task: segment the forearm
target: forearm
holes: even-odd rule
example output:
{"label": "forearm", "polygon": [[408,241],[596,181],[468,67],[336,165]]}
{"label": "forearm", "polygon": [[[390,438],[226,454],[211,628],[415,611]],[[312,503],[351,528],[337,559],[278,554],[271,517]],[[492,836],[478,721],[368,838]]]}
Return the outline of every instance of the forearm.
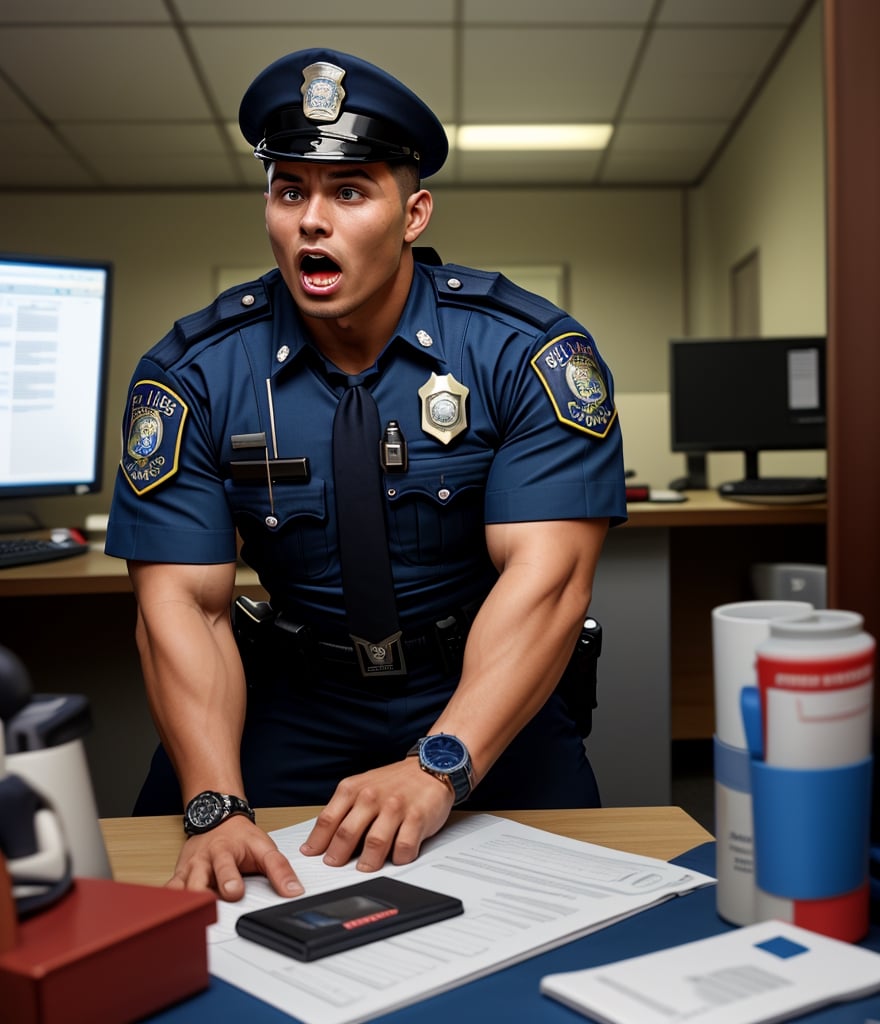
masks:
{"label": "forearm", "polygon": [[[603,522],[580,521],[568,524],[530,524],[530,540],[526,546],[520,545],[498,556],[503,568],[498,580],[481,609],[468,636],[460,685],[431,731],[458,734],[470,751],[477,781],[483,778],[493,763],[551,695],[570,658],[590,603],[594,571],[607,527]],[[560,549],[554,550],[554,526],[567,538]]]}
{"label": "forearm", "polygon": [[175,768],[185,801],[206,788],[243,795],[239,751],[246,699],[243,671],[229,622],[225,575],[214,565],[201,581],[197,572],[189,574],[191,581],[198,580],[190,590],[181,590],[161,567],[148,567],[133,575],[138,602],[137,640],[149,704],[160,737]]}

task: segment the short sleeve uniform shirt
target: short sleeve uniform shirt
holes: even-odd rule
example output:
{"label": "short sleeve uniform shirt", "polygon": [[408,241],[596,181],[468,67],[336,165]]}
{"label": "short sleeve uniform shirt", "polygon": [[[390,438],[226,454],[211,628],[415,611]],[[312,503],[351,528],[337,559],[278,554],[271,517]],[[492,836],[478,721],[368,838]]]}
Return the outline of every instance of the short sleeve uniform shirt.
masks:
{"label": "short sleeve uniform shirt", "polygon": [[[395,333],[371,371],[362,375],[378,406],[382,427],[395,420],[407,448],[407,469],[383,477],[391,559],[401,625],[417,625],[486,593],[494,577],[485,546],[485,524],[580,518],[608,518],[615,524],[626,518],[622,449],[610,373],[589,333],[564,312],[496,275],[451,265],[429,267],[417,264],[409,298]],[[123,453],[113,499],[106,548],[109,555],[150,562],[221,563],[236,559],[236,530],[242,538],[242,558],[256,570],[274,605],[295,611],[302,621],[344,625],[333,485],[332,426],[344,380],[311,344],[278,270],[221,295],[212,306],[183,320],[139,362],[131,384],[123,421]],[[273,471],[283,460],[292,476]]]}

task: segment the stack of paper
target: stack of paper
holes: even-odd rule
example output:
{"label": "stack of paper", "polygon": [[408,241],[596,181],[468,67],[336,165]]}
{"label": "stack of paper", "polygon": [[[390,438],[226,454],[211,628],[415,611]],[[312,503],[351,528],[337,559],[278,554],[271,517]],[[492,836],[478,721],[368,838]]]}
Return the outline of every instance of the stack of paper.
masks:
{"label": "stack of paper", "polygon": [[833,1002],[864,997],[880,988],[880,954],[778,921],[765,921],[719,935],[602,966],[546,976],[541,980],[541,992],[603,1024],[677,1024],[686,1020],[692,1024],[764,1024],[785,1020]]}
{"label": "stack of paper", "polygon": [[[264,879],[248,878],[246,899],[236,904],[218,903],[219,923],[209,930],[209,971],[308,1024],[353,1024],[410,1004],[586,934],[670,898],[711,883],[711,877],[664,862],[562,837],[492,815],[473,815],[458,821],[424,844],[418,861],[404,866],[387,865],[380,873],[461,899],[465,914],[310,963],[299,962],[236,935],[234,922],[241,913],[279,902]],[[319,858],[304,858],[297,850],[313,826],[309,821],[272,834],[293,864],[309,895],[364,880],[353,863],[341,868],[326,867]]]}

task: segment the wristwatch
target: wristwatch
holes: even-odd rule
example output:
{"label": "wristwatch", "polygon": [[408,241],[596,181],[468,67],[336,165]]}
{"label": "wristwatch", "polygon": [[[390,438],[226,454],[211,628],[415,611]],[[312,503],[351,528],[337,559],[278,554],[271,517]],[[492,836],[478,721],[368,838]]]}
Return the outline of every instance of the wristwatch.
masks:
{"label": "wristwatch", "polygon": [[461,803],[469,796],[475,785],[470,755],[464,743],[455,735],[440,733],[421,738],[408,752],[408,756],[418,755],[421,769],[441,780],[450,782],[455,795],[454,805]]}
{"label": "wristwatch", "polygon": [[246,816],[254,823],[255,813],[246,800],[239,797],[212,791],[203,791],[190,800],[186,807],[183,820],[184,831],[189,835],[196,835],[210,831],[233,815],[241,814]]}

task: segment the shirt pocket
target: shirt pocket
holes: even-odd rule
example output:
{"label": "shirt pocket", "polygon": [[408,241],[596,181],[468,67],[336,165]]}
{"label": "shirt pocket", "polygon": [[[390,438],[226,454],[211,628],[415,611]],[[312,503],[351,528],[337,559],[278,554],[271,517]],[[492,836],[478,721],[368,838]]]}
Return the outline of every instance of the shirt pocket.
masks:
{"label": "shirt pocket", "polygon": [[412,565],[462,565],[485,551],[484,500],[491,453],[471,455],[458,454],[454,460],[445,459],[423,462],[410,462],[408,472],[400,475],[387,474],[385,480],[389,511],[389,543],[393,557]]}
{"label": "shirt pocket", "polygon": [[243,558],[259,572],[268,576],[283,575],[287,580],[310,579],[324,575],[331,565],[333,544],[328,536],[327,494],[324,479],[312,477],[308,482],[277,481],[273,484],[271,504],[267,484],[233,482],[227,479],[224,483],[227,497],[235,522],[243,541]]}

